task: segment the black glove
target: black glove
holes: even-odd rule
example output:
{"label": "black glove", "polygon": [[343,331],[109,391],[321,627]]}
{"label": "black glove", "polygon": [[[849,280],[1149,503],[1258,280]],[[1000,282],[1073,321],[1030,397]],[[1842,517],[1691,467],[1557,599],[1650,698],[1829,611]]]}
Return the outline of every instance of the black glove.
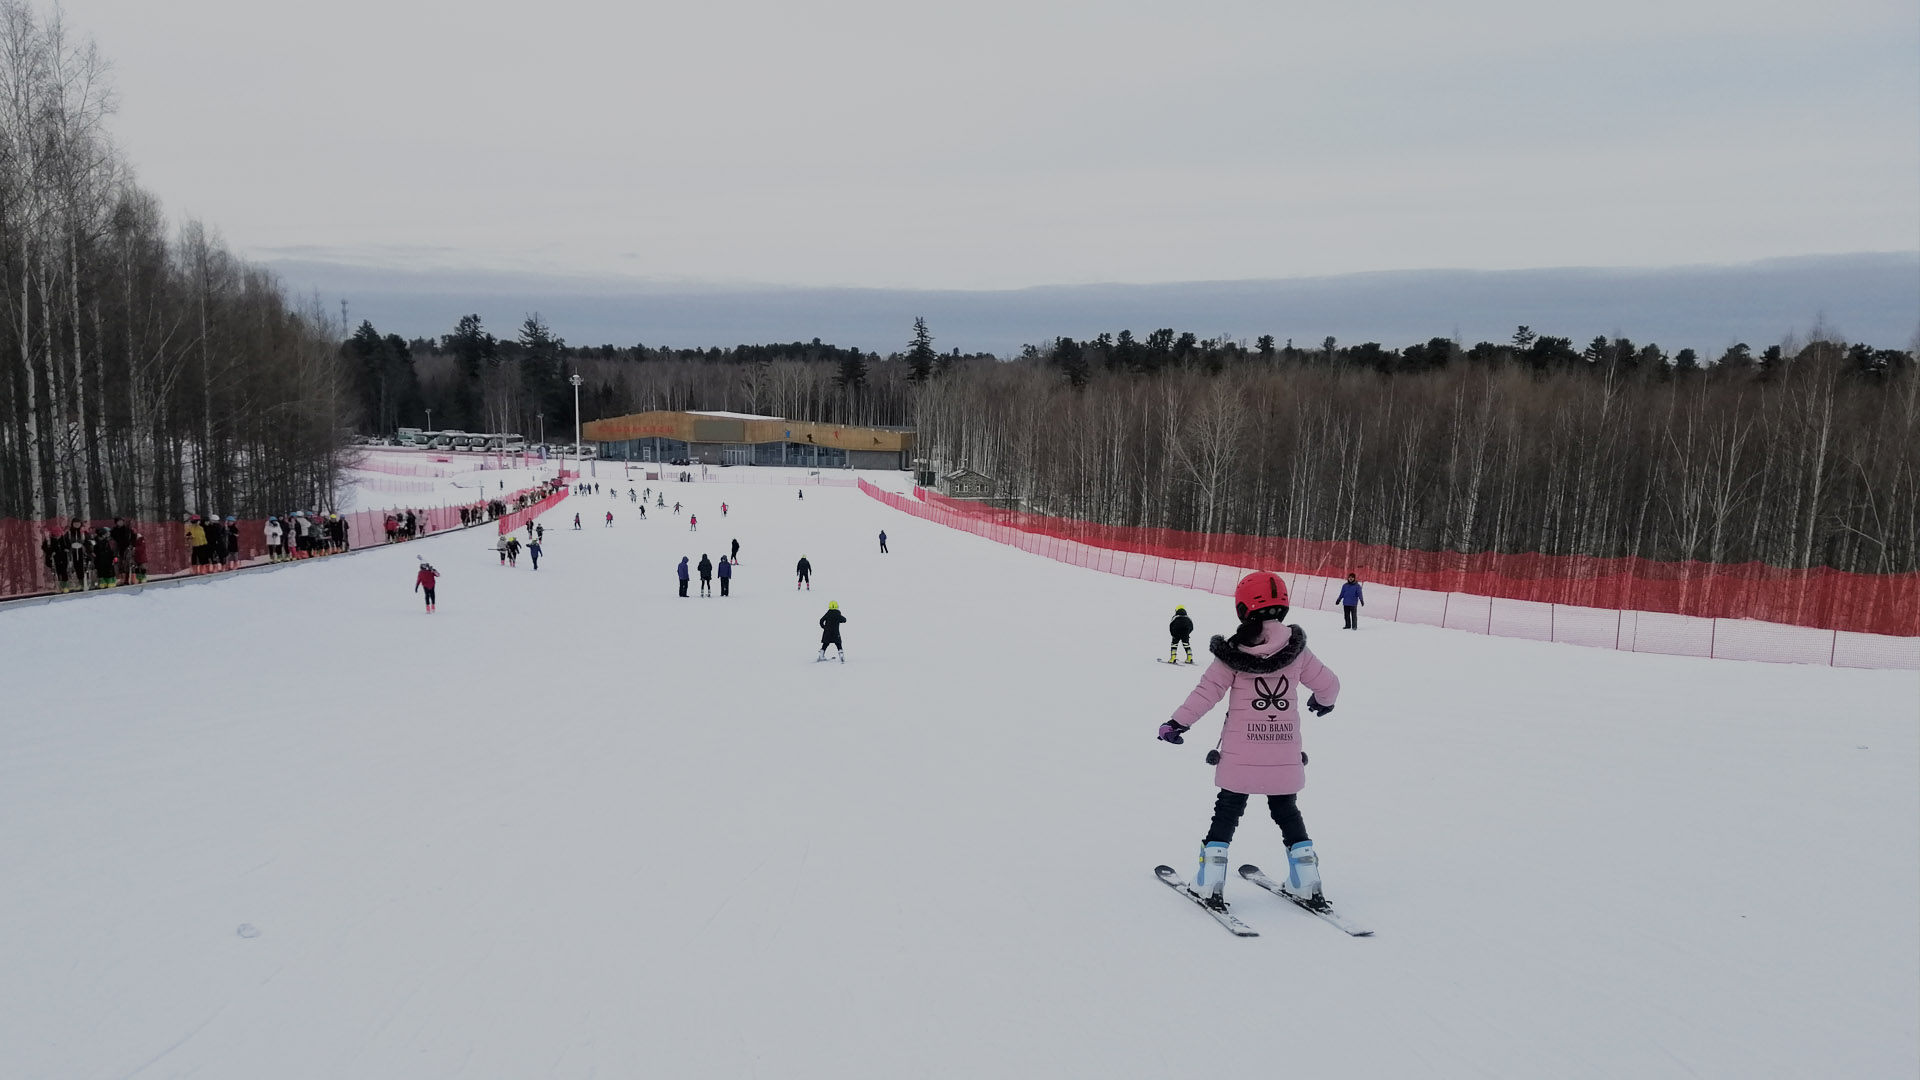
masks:
{"label": "black glove", "polygon": [[1174,720],[1170,720],[1160,726],[1157,737],[1161,740],[1174,744],[1183,744],[1184,740],[1183,736],[1190,729]]}
{"label": "black glove", "polygon": [[1318,716],[1324,716],[1334,711],[1334,706],[1319,702],[1317,696],[1310,695],[1305,707]]}

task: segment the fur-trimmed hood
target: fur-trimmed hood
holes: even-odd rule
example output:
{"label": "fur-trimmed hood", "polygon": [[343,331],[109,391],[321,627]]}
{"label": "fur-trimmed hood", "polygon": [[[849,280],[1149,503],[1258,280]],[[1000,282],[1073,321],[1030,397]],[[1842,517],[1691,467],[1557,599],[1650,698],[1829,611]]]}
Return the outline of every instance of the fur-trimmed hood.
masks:
{"label": "fur-trimmed hood", "polygon": [[1235,671],[1259,674],[1266,674],[1281,670],[1295,661],[1306,648],[1306,632],[1299,625],[1292,625],[1287,639],[1275,649],[1272,642],[1263,642],[1250,647],[1253,651],[1231,643],[1228,638],[1217,635],[1211,638],[1209,647],[1210,653]]}

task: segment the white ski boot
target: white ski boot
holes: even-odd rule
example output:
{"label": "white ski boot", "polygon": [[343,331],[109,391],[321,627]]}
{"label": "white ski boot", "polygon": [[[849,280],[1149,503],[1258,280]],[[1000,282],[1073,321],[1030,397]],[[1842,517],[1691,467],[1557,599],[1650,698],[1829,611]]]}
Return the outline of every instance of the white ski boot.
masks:
{"label": "white ski boot", "polygon": [[1317,858],[1310,840],[1293,845],[1288,853],[1289,869],[1288,879],[1283,888],[1291,895],[1307,901],[1318,902],[1324,900]]}
{"label": "white ski boot", "polygon": [[1204,845],[1200,854],[1198,868],[1191,888],[1205,903],[1214,908],[1225,909],[1223,890],[1228,870],[1228,843],[1211,842]]}

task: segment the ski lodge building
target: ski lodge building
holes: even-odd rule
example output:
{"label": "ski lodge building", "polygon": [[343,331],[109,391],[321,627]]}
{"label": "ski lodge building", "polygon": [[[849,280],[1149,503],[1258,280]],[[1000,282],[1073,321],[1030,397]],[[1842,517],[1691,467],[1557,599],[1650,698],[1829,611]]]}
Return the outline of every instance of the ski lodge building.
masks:
{"label": "ski lodge building", "polygon": [[599,460],[669,463],[679,461],[712,465],[754,465],[901,470],[910,468],[915,433],[910,429],[853,427],[787,420],[781,417],[710,411],[655,411],[585,422],[582,438],[596,445]]}

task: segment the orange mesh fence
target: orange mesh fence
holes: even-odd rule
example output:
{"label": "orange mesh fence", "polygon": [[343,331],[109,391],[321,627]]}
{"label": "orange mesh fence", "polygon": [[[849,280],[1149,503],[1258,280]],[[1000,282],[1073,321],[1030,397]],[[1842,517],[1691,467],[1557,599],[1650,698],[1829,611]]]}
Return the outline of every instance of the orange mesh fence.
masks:
{"label": "orange mesh fence", "polygon": [[1859,575],[1828,570],[1794,571],[1754,564],[1735,566],[1535,555],[1469,555],[1408,551],[1377,546],[1108,526],[982,506],[916,489],[911,499],[861,482],[862,491],[898,510],[1077,566],[1226,596],[1252,567],[1286,575],[1295,608],[1331,610],[1347,572],[1357,573],[1365,587],[1365,617],[1507,636],[1643,652],[1877,668],[1920,668],[1920,575]]}

